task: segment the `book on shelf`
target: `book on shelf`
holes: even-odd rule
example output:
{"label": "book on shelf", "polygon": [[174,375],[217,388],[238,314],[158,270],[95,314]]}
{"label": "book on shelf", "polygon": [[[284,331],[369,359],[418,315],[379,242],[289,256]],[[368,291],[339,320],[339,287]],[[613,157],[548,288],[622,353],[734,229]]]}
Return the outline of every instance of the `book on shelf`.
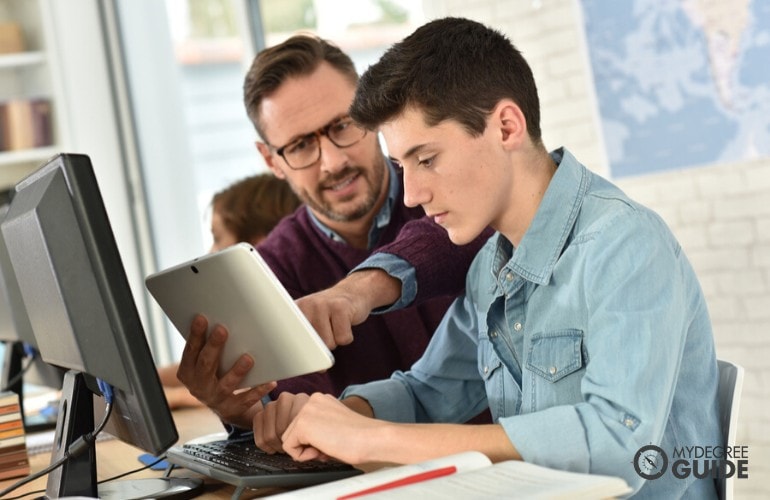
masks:
{"label": "book on shelf", "polygon": [[13,430],[21,428],[23,429],[23,423],[21,417],[21,412],[17,413],[12,413],[1,416],[5,418],[0,419],[0,432],[5,431]]}
{"label": "book on shelf", "polygon": [[0,441],[0,454],[5,447],[10,447],[15,446],[20,444],[26,446],[26,442],[25,435],[19,435],[21,436],[16,436],[5,438]]}
{"label": "book on shelf", "polygon": [[51,105],[49,100],[44,98],[18,98],[0,102],[0,151],[21,150],[47,146],[53,144],[51,113]]}
{"label": "book on shelf", "polygon": [[[22,424],[9,429],[4,430],[0,430],[0,442],[1,444],[3,439],[15,437],[20,436],[24,437],[24,429]],[[10,422],[7,424],[13,424],[16,422]]]}
{"label": "book on shelf", "polygon": [[14,419],[18,416],[16,415],[21,413],[21,408],[18,402],[18,398],[19,397],[15,398],[15,403],[4,405],[0,402],[0,422],[3,422]]}
{"label": "book on shelf", "polygon": [[[15,420],[20,419],[21,415],[20,409],[18,409],[14,412],[11,412],[0,414],[0,429],[8,428],[4,426],[5,423],[10,422],[17,421]],[[7,427],[12,427],[11,425]]]}
{"label": "book on shelf", "polygon": [[25,434],[19,402],[19,395],[11,391],[0,393],[0,440],[0,479],[24,476],[30,474],[29,456],[26,449]]}
{"label": "book on shelf", "polygon": [[4,470],[0,470],[0,480],[8,479],[13,478],[25,476],[29,475],[30,469],[28,461],[26,461],[18,466],[11,469]]}
{"label": "book on shelf", "polygon": [[538,498],[574,500],[618,497],[630,493],[631,489],[623,479],[617,477],[570,472],[552,469],[520,461],[506,461],[493,464],[488,457],[479,452],[471,451],[413,464],[380,469],[366,474],[274,495],[268,498],[284,500],[313,498],[319,500],[327,499],[344,500],[375,495],[379,499],[414,499],[427,500],[453,498]]}
{"label": "book on shelf", "polygon": [[6,411],[14,405],[19,405],[19,401],[18,396],[15,392],[9,391],[2,391],[0,394],[0,413]]}

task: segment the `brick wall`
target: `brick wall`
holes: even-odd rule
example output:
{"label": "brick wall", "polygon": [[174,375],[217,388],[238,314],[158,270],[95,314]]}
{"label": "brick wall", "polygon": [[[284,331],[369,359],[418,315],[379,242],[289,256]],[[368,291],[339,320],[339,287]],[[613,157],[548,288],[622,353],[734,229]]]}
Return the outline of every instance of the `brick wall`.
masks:
{"label": "brick wall", "polygon": [[[736,481],[736,498],[758,499],[770,496],[770,370],[770,215],[770,158],[731,164],[723,164],[615,180],[630,196],[660,213],[676,234],[697,272],[706,295],[713,322],[718,357],[743,365],[746,371],[740,410],[737,444],[749,445],[749,478]],[[585,164],[598,173],[610,176],[602,147],[595,99],[592,86],[589,61],[585,48],[581,15],[577,0],[423,0],[428,19],[450,15],[471,18],[492,26],[507,34],[531,64],[541,95],[543,137],[547,148],[566,146]]]}

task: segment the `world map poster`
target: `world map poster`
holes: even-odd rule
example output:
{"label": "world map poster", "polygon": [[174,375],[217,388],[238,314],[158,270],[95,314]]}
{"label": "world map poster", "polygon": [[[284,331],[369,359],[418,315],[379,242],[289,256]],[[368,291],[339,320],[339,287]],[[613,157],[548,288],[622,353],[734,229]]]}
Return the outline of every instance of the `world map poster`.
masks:
{"label": "world map poster", "polygon": [[621,177],[709,164],[732,162],[770,156],[770,0],[580,0],[589,55],[601,121],[602,133],[612,177]]}

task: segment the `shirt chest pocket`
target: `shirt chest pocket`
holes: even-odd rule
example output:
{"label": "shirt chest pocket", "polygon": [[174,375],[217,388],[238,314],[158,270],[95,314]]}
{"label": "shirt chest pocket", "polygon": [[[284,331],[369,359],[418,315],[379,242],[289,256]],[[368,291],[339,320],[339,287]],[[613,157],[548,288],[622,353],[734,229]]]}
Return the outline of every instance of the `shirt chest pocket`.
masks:
{"label": "shirt chest pocket", "polygon": [[527,358],[526,367],[530,374],[529,398],[531,405],[530,411],[534,411],[556,405],[574,403],[582,400],[582,395],[580,391],[580,383],[585,366],[585,357],[583,351],[583,332],[575,328],[534,334],[531,340]]}

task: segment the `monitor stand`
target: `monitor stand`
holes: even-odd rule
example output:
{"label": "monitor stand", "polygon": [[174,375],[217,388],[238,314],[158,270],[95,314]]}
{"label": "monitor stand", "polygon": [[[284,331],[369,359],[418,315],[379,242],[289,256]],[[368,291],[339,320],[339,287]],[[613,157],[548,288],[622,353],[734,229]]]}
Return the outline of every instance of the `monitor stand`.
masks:
{"label": "monitor stand", "polygon": [[[94,446],[90,446],[85,452],[68,460],[60,467],[50,473],[46,490],[46,498],[58,498],[70,496],[83,496],[104,499],[172,498],[180,500],[195,497],[203,492],[203,481],[199,479],[183,478],[171,478],[129,479],[98,484],[96,470],[96,451]],[[93,392],[88,388],[84,375],[79,372],[72,370],[65,374],[51,460],[52,464],[63,457],[69,446],[79,438],[94,429],[93,400]]]}

